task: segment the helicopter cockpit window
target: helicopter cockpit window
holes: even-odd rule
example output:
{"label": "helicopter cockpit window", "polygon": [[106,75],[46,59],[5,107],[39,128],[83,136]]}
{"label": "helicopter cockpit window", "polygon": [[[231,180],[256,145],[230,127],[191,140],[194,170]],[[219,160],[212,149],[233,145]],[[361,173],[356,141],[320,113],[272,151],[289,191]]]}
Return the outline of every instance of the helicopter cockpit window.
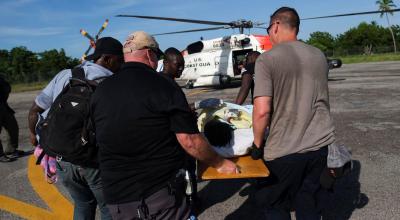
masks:
{"label": "helicopter cockpit window", "polygon": [[203,42],[199,41],[194,43],[193,43],[188,46],[187,47],[188,54],[191,54],[201,52],[204,47],[204,46]]}

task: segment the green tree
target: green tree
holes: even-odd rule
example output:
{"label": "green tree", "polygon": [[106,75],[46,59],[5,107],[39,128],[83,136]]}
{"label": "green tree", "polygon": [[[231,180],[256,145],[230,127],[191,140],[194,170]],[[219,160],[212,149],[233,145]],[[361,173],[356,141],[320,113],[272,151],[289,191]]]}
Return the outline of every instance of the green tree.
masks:
{"label": "green tree", "polygon": [[65,67],[70,69],[75,67],[81,63],[79,59],[75,58],[72,58],[68,57],[67,67]]}
{"label": "green tree", "polygon": [[0,74],[4,76],[10,83],[25,83],[48,80],[52,78],[59,72],[64,69],[70,69],[76,66],[80,63],[79,59],[67,57],[63,48],[58,51],[54,49],[38,53],[35,53],[22,46],[20,47],[16,47],[10,50],[0,50]]}
{"label": "green tree", "polygon": [[379,7],[379,9],[381,12],[380,17],[382,18],[384,14],[386,16],[387,24],[388,22],[388,27],[392,36],[393,44],[395,53],[397,52],[396,41],[394,35],[389,19],[388,14],[393,15],[393,12],[388,12],[388,10],[392,10],[391,9],[396,7],[392,0],[377,0],[376,3]]}
{"label": "green tree", "polygon": [[24,83],[36,81],[37,79],[37,74],[35,70],[36,69],[38,60],[36,54],[30,51],[25,47],[15,47],[17,48],[13,48],[10,52],[11,61],[10,65],[12,69],[10,78],[11,82],[24,82]]}
{"label": "green tree", "polygon": [[[41,81],[48,79],[55,75],[61,68],[65,67],[67,62],[66,61],[65,52],[64,54],[60,54],[57,50],[53,49],[51,50],[45,51],[38,54],[40,58],[40,62],[38,69],[38,80]],[[64,55],[64,57],[61,56]]]}
{"label": "green tree", "polygon": [[335,39],[330,33],[326,32],[321,32],[317,31],[310,34],[310,38],[308,39],[306,43],[314,46],[326,53],[329,52],[333,51],[335,43]]}
{"label": "green tree", "polygon": [[39,64],[37,69],[38,75],[38,81],[42,81],[50,79],[60,71],[63,69],[72,68],[77,65],[79,64],[79,60],[75,59],[71,59],[70,57],[66,56],[64,49],[62,49],[59,51],[58,51],[54,49],[46,51],[39,53],[38,52],[39,60]]}
{"label": "green tree", "polygon": [[11,69],[10,66],[10,59],[9,52],[6,50],[0,50],[0,75],[2,75],[8,81],[9,81]]}
{"label": "green tree", "polygon": [[396,45],[399,45],[400,43],[400,26],[398,25],[392,25],[392,29],[396,40]]}
{"label": "green tree", "polygon": [[341,50],[343,54],[344,51],[351,54],[358,54],[362,53],[366,54],[370,54],[379,47],[387,46],[387,44],[391,42],[390,38],[390,34],[389,30],[383,27],[378,25],[376,22],[372,22],[369,24],[365,22],[361,22],[357,27],[350,29],[344,33],[339,35],[336,40],[336,44],[340,53]]}

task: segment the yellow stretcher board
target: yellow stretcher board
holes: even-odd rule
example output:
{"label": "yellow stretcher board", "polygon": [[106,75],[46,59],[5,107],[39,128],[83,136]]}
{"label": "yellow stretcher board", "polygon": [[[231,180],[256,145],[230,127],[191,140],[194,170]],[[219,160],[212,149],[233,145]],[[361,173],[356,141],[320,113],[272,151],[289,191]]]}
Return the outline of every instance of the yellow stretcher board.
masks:
{"label": "yellow stretcher board", "polygon": [[246,155],[247,156],[243,156],[229,159],[237,164],[240,168],[241,173],[235,174],[222,174],[218,173],[216,169],[205,164],[200,162],[198,164],[198,176],[203,180],[229,179],[251,178],[268,177],[270,173],[268,169],[262,160],[253,160],[250,156]]}

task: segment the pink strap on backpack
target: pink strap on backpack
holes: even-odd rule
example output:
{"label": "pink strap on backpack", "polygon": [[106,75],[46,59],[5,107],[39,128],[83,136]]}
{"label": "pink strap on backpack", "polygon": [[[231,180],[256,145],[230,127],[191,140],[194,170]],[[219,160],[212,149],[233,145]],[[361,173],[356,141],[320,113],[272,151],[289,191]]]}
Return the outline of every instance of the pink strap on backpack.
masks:
{"label": "pink strap on backpack", "polygon": [[55,158],[47,155],[48,154],[44,154],[43,150],[40,146],[40,145],[35,146],[34,155],[39,161],[40,158],[40,165],[44,171],[45,175],[45,180],[50,184],[56,183],[57,181],[57,177],[56,170],[57,162]]}

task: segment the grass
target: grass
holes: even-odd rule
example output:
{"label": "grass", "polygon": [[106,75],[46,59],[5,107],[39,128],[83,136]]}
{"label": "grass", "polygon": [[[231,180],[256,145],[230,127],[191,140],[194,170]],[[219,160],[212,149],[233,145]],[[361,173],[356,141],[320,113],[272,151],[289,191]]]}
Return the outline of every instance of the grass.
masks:
{"label": "grass", "polygon": [[392,61],[400,61],[400,53],[395,54],[393,53],[386,53],[384,54],[363,55],[341,56],[337,57],[340,58],[344,64],[360,63],[373,62]]}
{"label": "grass", "polygon": [[48,83],[49,82],[34,82],[32,83],[23,83],[13,84],[12,87],[12,92],[22,92],[29,91],[40,90],[44,88]]}

